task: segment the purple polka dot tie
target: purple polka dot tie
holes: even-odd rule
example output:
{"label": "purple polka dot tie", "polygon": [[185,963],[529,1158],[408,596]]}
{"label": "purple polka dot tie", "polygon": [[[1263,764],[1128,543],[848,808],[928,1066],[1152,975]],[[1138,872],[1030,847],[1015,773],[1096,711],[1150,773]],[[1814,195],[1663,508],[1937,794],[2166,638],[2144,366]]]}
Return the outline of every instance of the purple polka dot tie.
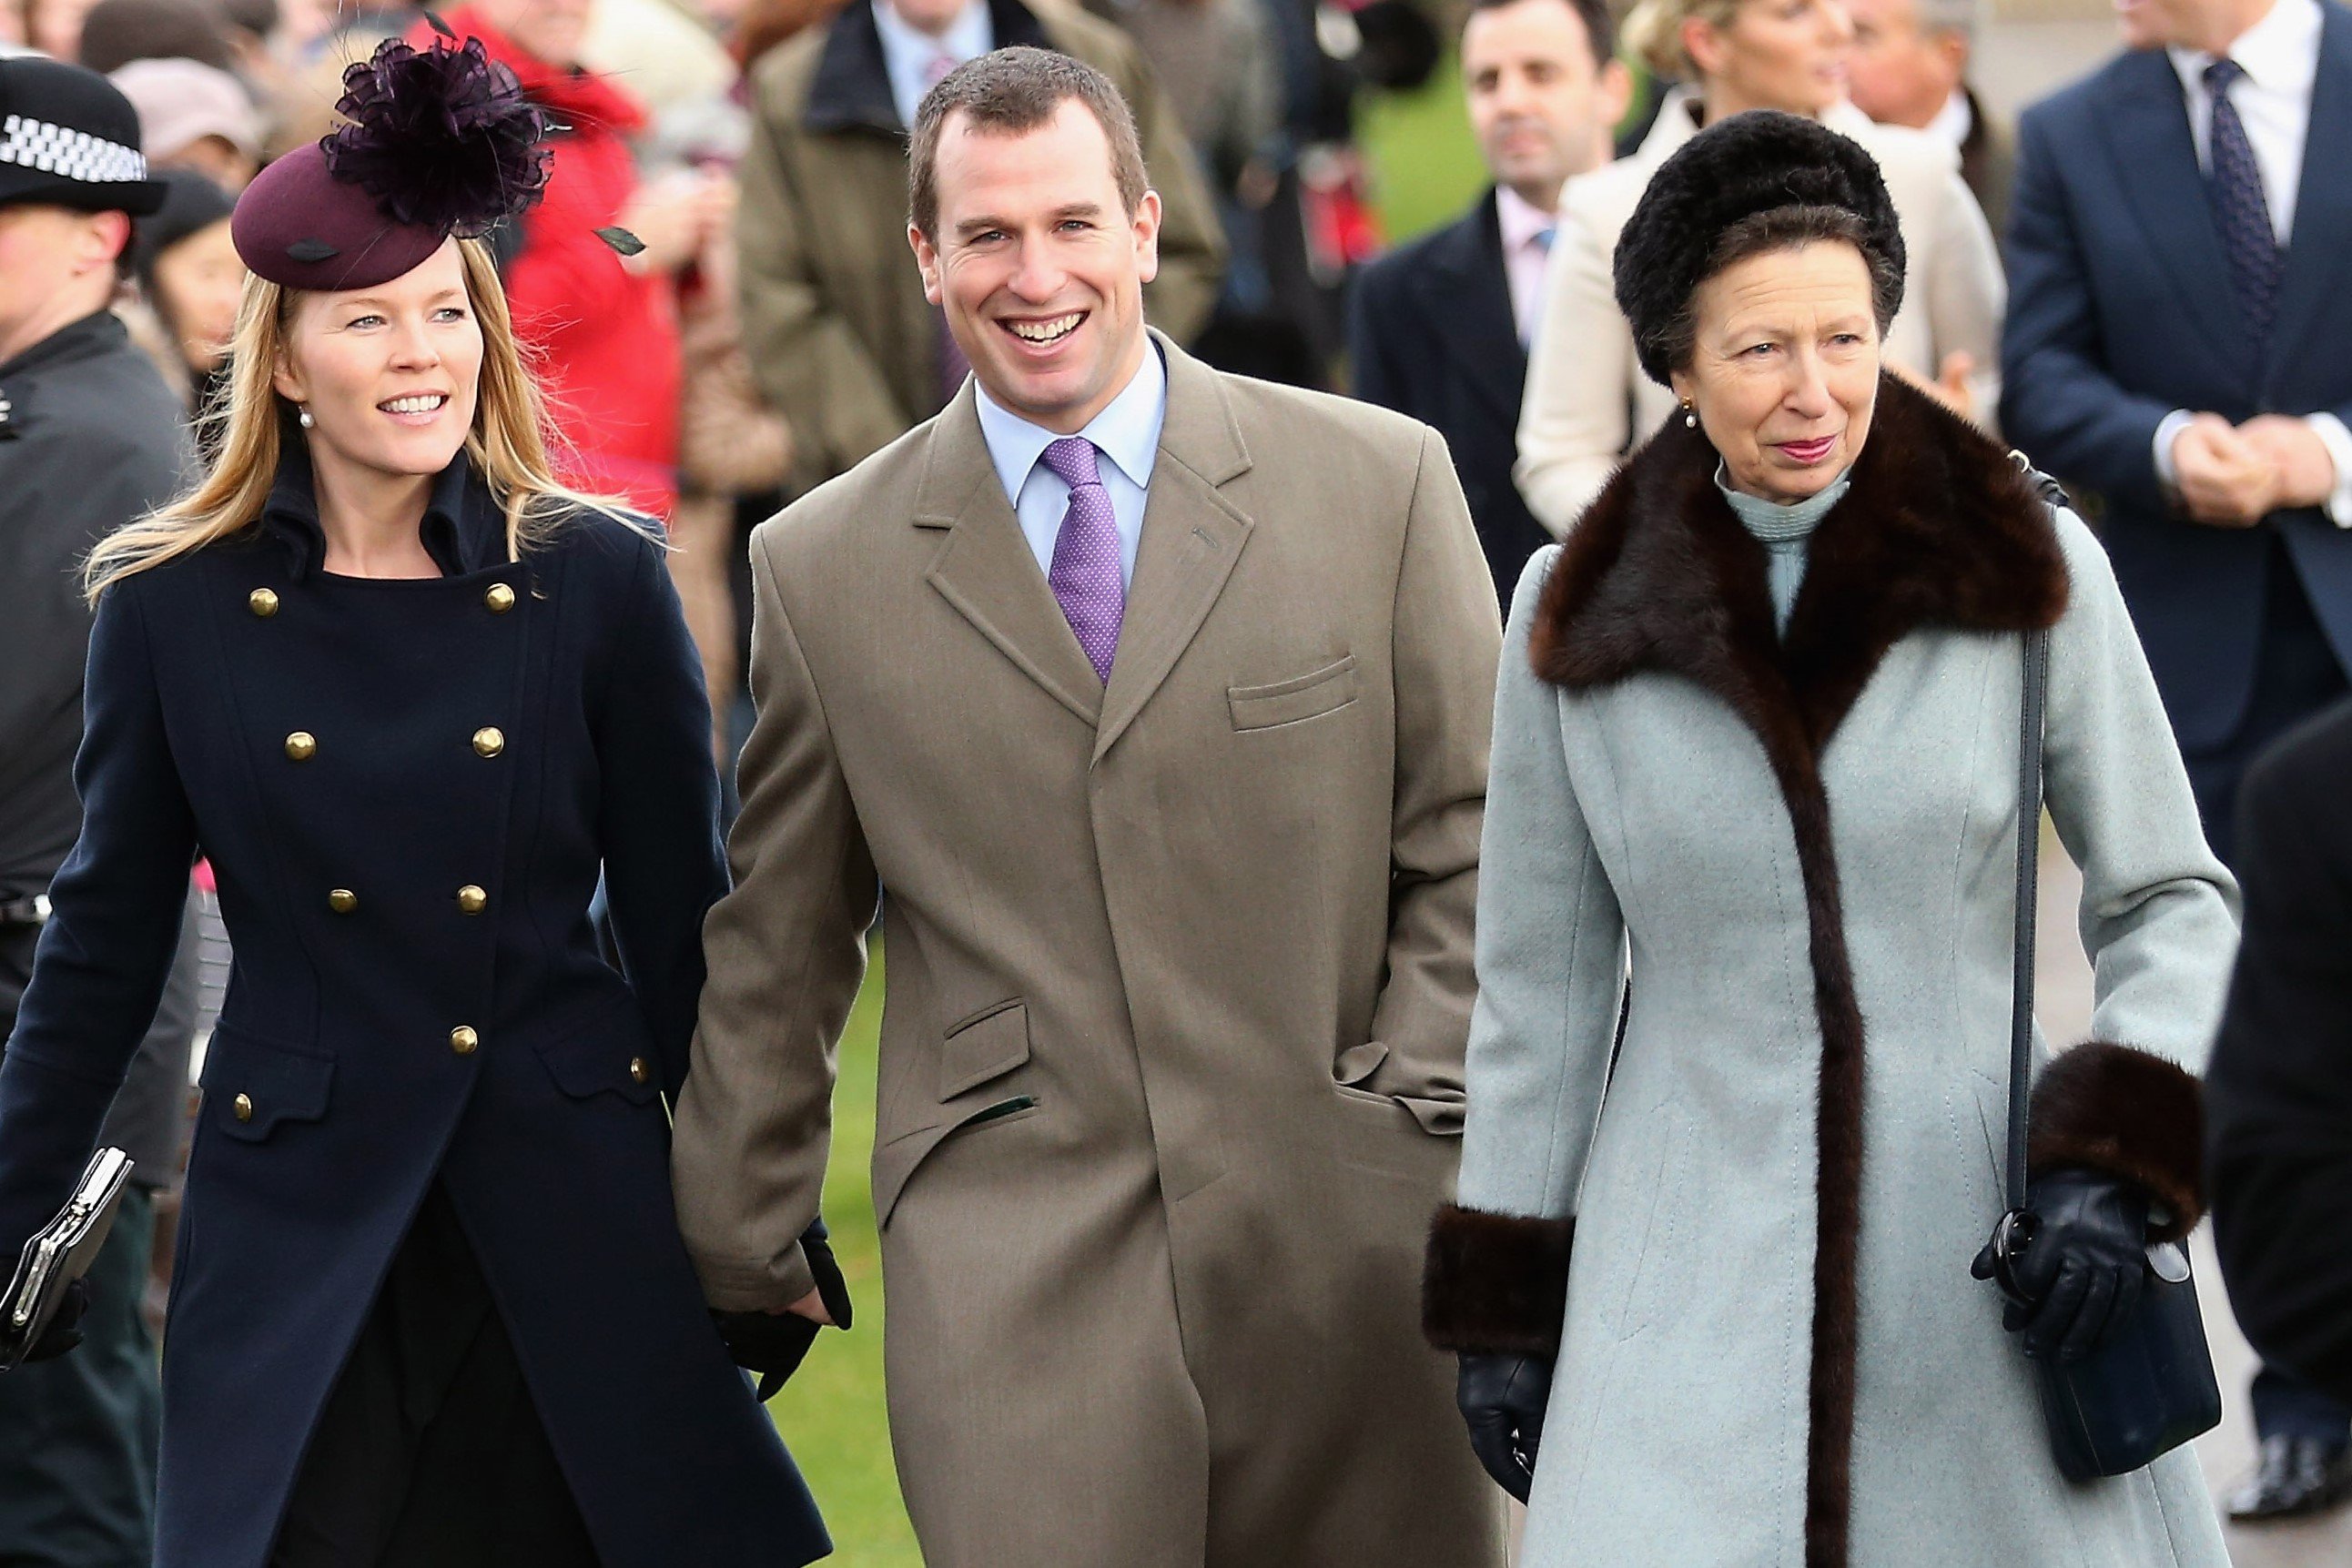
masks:
{"label": "purple polka dot tie", "polygon": [[2276,242],[2256,159],[2244,126],[2229,95],[2230,88],[2245,75],[2242,68],[2225,57],[2205,68],[2203,75],[2211,100],[2208,193],[2231,277],[2232,287],[2257,344],[2267,339],[2275,313],[2275,298],[2284,271],[2284,256]]}
{"label": "purple polka dot tie", "polygon": [[1070,486],[1070,496],[1053,553],[1048,580],[1055,598],[1099,678],[1108,684],[1123,618],[1124,598],[1120,540],[1110,499],[1099,475],[1097,453],[1092,443],[1079,436],[1052,441],[1042,456],[1046,466]]}

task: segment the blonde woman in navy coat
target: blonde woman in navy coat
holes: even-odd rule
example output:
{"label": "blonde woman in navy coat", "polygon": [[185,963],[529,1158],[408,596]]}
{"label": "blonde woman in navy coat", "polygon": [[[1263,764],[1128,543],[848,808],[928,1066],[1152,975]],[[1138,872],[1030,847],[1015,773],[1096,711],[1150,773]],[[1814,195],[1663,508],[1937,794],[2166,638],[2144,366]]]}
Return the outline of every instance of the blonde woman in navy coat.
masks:
{"label": "blonde woman in navy coat", "polygon": [[[0,1072],[0,1246],[7,1258],[64,1199],[157,1000],[172,953],[188,865],[200,846],[216,869],[236,967],[206,1063],[165,1360],[159,1567],[779,1568],[828,1550],[813,1502],[707,1314],[673,1217],[663,1095],[681,1082],[702,974],[698,926],[725,882],[699,668],[652,534],[553,483],[489,250],[462,232],[505,215],[542,174],[536,118],[476,48],[391,47],[350,77],[350,131],[273,165],[239,203],[235,233],[249,268],[221,460],[191,497],[102,543],[89,565],[97,606],[78,780],[86,812]],[[602,873],[623,967],[602,958],[588,911]]]}

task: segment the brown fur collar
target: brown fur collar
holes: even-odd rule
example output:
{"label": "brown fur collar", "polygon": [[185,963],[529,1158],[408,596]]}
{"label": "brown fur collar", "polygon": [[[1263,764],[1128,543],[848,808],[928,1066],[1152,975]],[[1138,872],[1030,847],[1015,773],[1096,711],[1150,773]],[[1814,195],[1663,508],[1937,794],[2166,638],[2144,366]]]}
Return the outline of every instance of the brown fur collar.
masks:
{"label": "brown fur collar", "polygon": [[1427,1241],[1423,1284],[1423,1331],[1429,1343],[1440,1350],[1556,1357],[1566,1309],[1566,1289],[1575,1222],[1573,1217],[1553,1219],[1502,1215],[1446,1204],[1434,1216]]}
{"label": "brown fur collar", "polygon": [[1531,663],[1544,679],[1572,689],[1605,685],[1646,669],[1684,674],[1720,695],[1762,732],[1766,707],[1791,705],[1803,737],[1816,752],[1847,712],[1888,648],[1924,626],[2005,632],[2053,625],[2067,602],[2067,573],[2043,503],[2000,448],[1925,394],[1890,375],[1883,379],[1871,430],[1846,497],[1824,517],[1810,541],[1807,571],[1783,642],[1774,631],[1763,549],[1745,530],[1714,484],[1718,457],[1703,434],[1673,419],[1623,466],[1574,528],[1546,584],[1532,634]]}
{"label": "brown fur collar", "polygon": [[2088,1169],[2137,1183],[2165,1206],[2169,1217],[2160,1234],[2169,1240],[2184,1239],[2202,1217],[2202,1086],[2194,1075],[2169,1061],[2136,1048],[2093,1040],[2059,1054],[2043,1069],[2032,1089],[2027,1160],[2031,1174],[2068,1166]]}
{"label": "brown fur collar", "polygon": [[1847,495],[1817,526],[1785,639],[1775,629],[1764,549],[1742,527],[1714,483],[1718,456],[1702,434],[1673,419],[1627,463],[1571,532],[1539,599],[1529,654],[1538,675],[1571,690],[1607,685],[1647,670],[1682,675],[1725,700],[1759,736],[1790,812],[1807,902],[1810,956],[1822,1046],[1818,1082],[1818,1169],[1805,1531],[1807,1568],[1847,1568],[1864,1103],[1864,1032],[1845,935],[1821,753],[1890,648],[1911,632],[1931,627],[2012,633],[2053,625],[2067,603],[2068,575],[2044,504],[1999,447],[1923,393],[1890,376],[1882,379],[1872,430]]}

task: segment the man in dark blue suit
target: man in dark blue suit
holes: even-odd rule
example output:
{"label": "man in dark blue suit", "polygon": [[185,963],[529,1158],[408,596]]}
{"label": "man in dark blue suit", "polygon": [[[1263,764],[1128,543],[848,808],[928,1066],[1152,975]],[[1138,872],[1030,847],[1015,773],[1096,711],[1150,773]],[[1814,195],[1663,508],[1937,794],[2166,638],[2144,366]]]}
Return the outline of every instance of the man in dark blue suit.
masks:
{"label": "man in dark blue suit", "polygon": [[[2035,461],[2095,493],[2105,541],[2186,759],[2210,839],[2226,861],[2234,852],[2235,794],[2247,761],[2270,738],[2347,692],[2352,652],[2352,298],[2345,275],[2352,234],[2352,16],[2333,0],[2128,0],[2119,8],[2133,52],[2031,110],[2023,119],[2008,257],[2011,294],[2004,346],[2003,428]],[[2263,1469],[2231,1507],[2242,1518],[2310,1511],[2352,1492],[2345,1408],[2267,1370],[2254,1385]]]}
{"label": "man in dark blue suit", "polygon": [[1501,600],[1506,601],[1529,555],[1552,539],[1520,498],[1511,475],[1529,337],[1541,305],[1545,267],[1560,190],[1568,179],[1607,162],[1609,131],[1626,109],[1632,82],[1615,57],[1611,16],[1602,0],[1475,0],[1460,48],[1471,118],[1495,183],[1461,220],[1374,264],[1360,278],[1350,308],[1350,354],[1356,396],[1412,415],[1439,429],[1449,446]]}

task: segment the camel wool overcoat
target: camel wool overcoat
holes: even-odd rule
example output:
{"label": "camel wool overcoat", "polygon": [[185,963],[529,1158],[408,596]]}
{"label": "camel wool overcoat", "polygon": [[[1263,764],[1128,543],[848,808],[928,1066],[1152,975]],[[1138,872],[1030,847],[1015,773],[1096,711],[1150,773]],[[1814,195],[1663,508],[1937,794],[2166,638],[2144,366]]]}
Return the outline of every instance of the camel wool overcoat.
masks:
{"label": "camel wool overcoat", "polygon": [[[2043,1053],[2032,1103],[2031,1168],[2093,1167],[2140,1183],[2183,1232],[2199,1214],[2199,1083],[2235,947],[2234,883],[2208,850],[2152,680],[2098,543],[2073,513],[2050,509],[1990,441],[1889,375],[1848,494],[1819,523],[1784,638],[1776,634],[1763,550],[1724,502],[1706,434],[1672,422],[1627,467],[1569,539],[1530,563],[1511,613],[1494,738],[1460,1201],[1435,1227],[1429,1305],[1433,1337],[1456,1346],[1557,1354],[1522,1562],[1541,1568],[2225,1568],[2226,1556],[2195,1458],[2183,1447],[2136,1473],[2077,1486],[2058,1474],[2028,1364],[1970,1262],[2002,1213],[2023,632],[2050,630],[2046,804],[2084,880],[2081,930],[2097,977],[2093,1041]],[[1611,1047],[1627,943],[1633,998],[1612,1071]]]}
{"label": "camel wool overcoat", "polygon": [[681,1223],[714,1306],[777,1309],[810,1288],[797,1239],[816,1213],[826,1156],[834,1047],[861,979],[879,884],[887,959],[872,1189],[884,1246],[890,1423],[907,1502],[930,1568],[1085,1563],[1087,1568],[1500,1568],[1504,1499],[1476,1469],[1452,1404],[1453,1364],[1418,1335],[1420,1238],[1452,1187],[1472,992],[1471,931],[1498,626],[1491,582],[1441,438],[1391,412],[1218,373],[1154,334],[1167,366],[1166,410],[1116,658],[1105,686],[1062,615],[991,463],[970,384],[948,409],[754,534],[756,726],[741,761],[743,811],[730,845],[738,883],[706,928],[710,973],[673,1149]]}

